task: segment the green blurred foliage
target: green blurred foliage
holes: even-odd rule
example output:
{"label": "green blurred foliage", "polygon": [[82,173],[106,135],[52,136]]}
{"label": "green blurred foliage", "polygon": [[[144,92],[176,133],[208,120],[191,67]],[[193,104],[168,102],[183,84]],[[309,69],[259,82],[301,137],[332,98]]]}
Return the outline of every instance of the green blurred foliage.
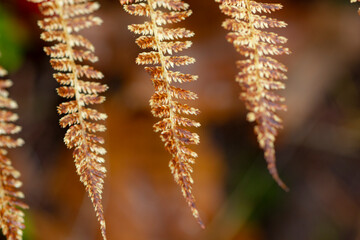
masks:
{"label": "green blurred foliage", "polygon": [[1,50],[0,64],[6,69],[11,72],[17,70],[21,66],[24,59],[24,50],[26,42],[26,31],[17,18],[12,12],[7,9],[0,3],[0,52]]}
{"label": "green blurred foliage", "polygon": [[35,229],[36,229],[34,225],[34,221],[31,210],[25,210],[25,226],[26,226],[23,232],[23,240],[27,240],[34,239],[34,233]]}

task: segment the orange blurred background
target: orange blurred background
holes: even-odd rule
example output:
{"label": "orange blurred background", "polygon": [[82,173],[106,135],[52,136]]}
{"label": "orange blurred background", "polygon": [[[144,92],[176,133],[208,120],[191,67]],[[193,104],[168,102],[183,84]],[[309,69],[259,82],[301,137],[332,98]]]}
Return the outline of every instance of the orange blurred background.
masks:
{"label": "orange blurred background", "polygon": [[[136,36],[126,29],[128,24],[144,22],[144,18],[131,16],[124,11],[118,1],[99,0],[102,7],[96,14],[104,20],[103,25],[82,32],[93,42],[100,60],[95,66],[105,74],[104,82],[111,88],[105,93],[107,100],[100,109],[109,115],[105,136],[108,153],[106,157],[107,177],[105,181],[104,204],[109,240],[255,240],[360,240],[360,20],[357,10],[360,5],[341,0],[280,1],[285,7],[271,16],[287,22],[288,28],[273,30],[289,39],[288,46],[293,55],[277,58],[289,67],[287,89],[281,93],[287,98],[288,112],[280,114],[284,119],[284,127],[276,142],[279,174],[292,190],[287,194],[275,184],[267,170],[262,151],[258,147],[252,125],[246,121],[244,105],[238,98],[240,88],[234,80],[237,71],[235,61],[242,58],[225,39],[226,31],[220,26],[226,16],[220,13],[217,3],[213,1],[187,0],[194,14],[180,25],[195,31],[193,46],[183,53],[196,58],[196,63],[180,70],[199,75],[198,82],[182,85],[199,94],[199,99],[188,104],[200,108],[202,113],[196,118],[203,126],[195,131],[200,134],[201,144],[192,148],[200,154],[194,167],[194,192],[199,210],[207,226],[203,231],[193,218],[168,168],[169,155],[164,149],[158,134],[153,132],[152,126],[157,120],[151,116],[148,100],[154,91],[150,79],[142,67],[135,64],[136,55],[142,51],[135,43]],[[20,135],[27,142],[24,147],[11,151],[13,165],[22,172],[23,190],[30,208],[26,213],[25,240],[90,240],[101,239],[97,221],[90,202],[76,173],[70,151],[63,144],[64,129],[59,127],[56,106],[62,101],[55,91],[57,84],[52,77],[53,71],[42,48],[46,43],[39,39],[40,31],[35,22],[41,17],[35,5],[22,0],[0,0],[0,64],[7,68],[14,83],[10,96],[19,103],[20,124],[24,127]]]}

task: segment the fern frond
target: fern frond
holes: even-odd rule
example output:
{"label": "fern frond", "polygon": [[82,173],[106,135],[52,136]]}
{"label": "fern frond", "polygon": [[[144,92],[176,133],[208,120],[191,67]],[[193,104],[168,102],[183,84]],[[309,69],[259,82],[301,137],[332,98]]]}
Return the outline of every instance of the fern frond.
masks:
{"label": "fern frond", "polygon": [[[360,0],[351,0],[351,3],[360,2]],[[360,15],[360,7],[358,10],[358,14]]]}
{"label": "fern frond", "polygon": [[19,189],[23,183],[19,179],[20,173],[11,164],[11,160],[5,156],[8,154],[6,148],[12,148],[24,145],[24,142],[21,138],[14,139],[9,135],[18,133],[22,128],[12,123],[18,119],[18,115],[10,111],[17,108],[17,103],[8,97],[9,94],[6,89],[12,85],[12,81],[4,78],[8,72],[0,66],[0,135],[0,212],[0,226],[4,235],[5,235],[8,240],[21,240],[23,234],[22,230],[25,228],[24,221],[24,212],[20,209],[28,209],[27,205],[23,203],[20,199],[24,198],[24,194]]}
{"label": "fern frond", "polygon": [[179,102],[178,99],[193,100],[197,98],[196,94],[190,91],[170,85],[174,82],[190,82],[196,80],[197,76],[182,73],[170,70],[172,67],[187,65],[195,62],[194,58],[186,56],[173,56],[173,54],[181,51],[190,47],[192,43],[191,41],[184,41],[180,39],[192,37],[194,33],[183,28],[166,28],[161,26],[174,23],[180,22],[192,14],[189,5],[180,0],[120,0],[120,4],[124,4],[125,11],[132,15],[139,16],[146,16],[151,19],[142,24],[133,24],[128,27],[130,31],[142,35],[136,39],[137,45],[143,49],[152,49],[153,51],[140,53],[135,62],[141,65],[157,65],[155,66],[148,66],[144,68],[150,75],[155,91],[150,100],[151,111],[154,116],[162,119],[154,125],[155,132],[160,132],[160,136],[165,145],[166,149],[172,156],[169,166],[176,182],[180,185],[183,194],[194,216],[202,227],[204,227],[198,211],[195,205],[195,199],[192,192],[192,188],[193,180],[191,176],[192,168],[191,166],[195,161],[197,154],[186,146],[199,143],[199,136],[195,133],[191,132],[183,127],[200,127],[199,123],[188,118],[180,116],[183,114],[191,114],[195,115],[199,114],[199,110]]}
{"label": "fern frond", "polygon": [[236,78],[240,85],[243,92],[239,96],[244,101],[248,111],[247,120],[251,122],[256,122],[255,131],[260,146],[264,151],[264,155],[270,172],[275,180],[284,190],[289,190],[280,178],[277,171],[274,145],[275,139],[278,133],[278,129],[282,128],[282,121],[276,113],[279,110],[285,111],[286,107],[284,103],[285,99],[272,91],[275,90],[284,89],[285,85],[281,81],[287,78],[285,74],[288,68],[268,55],[273,55],[290,54],[289,49],[282,46],[288,39],[272,32],[261,30],[268,28],[279,28],[286,27],[286,23],[257,13],[269,13],[281,9],[283,5],[277,4],[272,4],[260,3],[250,0],[214,0],[220,3],[220,8],[222,12],[231,17],[223,22],[222,26],[231,32],[227,34],[227,40],[234,45],[235,49],[248,59],[237,61],[237,66],[240,70]]}
{"label": "fern frond", "polygon": [[41,35],[42,39],[49,42],[56,42],[53,46],[45,47],[44,49],[47,55],[51,57],[50,63],[55,70],[60,72],[54,74],[54,78],[58,81],[61,86],[57,88],[57,92],[61,97],[72,100],[61,103],[57,108],[59,115],[64,115],[60,120],[60,125],[64,128],[69,127],[65,135],[64,141],[68,148],[74,149],[73,154],[77,173],[80,177],[93,204],[100,226],[103,238],[106,239],[105,232],[105,222],[102,201],[103,180],[105,176],[106,169],[103,165],[104,161],[103,156],[107,151],[100,145],[104,143],[103,138],[96,135],[95,132],[102,132],[106,130],[105,126],[93,121],[105,120],[107,115],[89,107],[88,105],[99,104],[105,102],[105,97],[99,95],[107,90],[108,87],[93,80],[103,78],[103,74],[99,71],[90,66],[82,64],[83,61],[95,62],[98,59],[94,53],[94,48],[90,41],[75,32],[81,31],[80,30],[101,24],[102,20],[98,17],[89,15],[99,8],[99,3],[86,0],[28,0],[38,3],[42,14],[46,16],[43,20],[39,20],[38,24],[44,31]]}

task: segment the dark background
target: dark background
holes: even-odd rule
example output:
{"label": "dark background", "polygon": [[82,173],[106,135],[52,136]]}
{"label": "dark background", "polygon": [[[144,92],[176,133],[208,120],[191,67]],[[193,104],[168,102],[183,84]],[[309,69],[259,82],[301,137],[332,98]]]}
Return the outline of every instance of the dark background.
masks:
{"label": "dark background", "polygon": [[[142,67],[135,64],[136,55],[142,51],[135,43],[136,36],[126,29],[128,24],[144,22],[143,18],[128,15],[116,0],[103,0],[101,9],[96,14],[104,19],[103,25],[82,32],[94,43],[100,60],[95,66],[105,74],[104,82],[111,87],[106,93],[107,101],[99,108],[108,114],[106,139],[108,175],[105,181],[104,202],[109,240],[338,240],[360,240],[360,107],[360,16],[356,13],[360,4],[352,4],[348,1],[276,1],[284,4],[284,9],[270,15],[289,23],[288,28],[273,30],[289,39],[288,46],[293,54],[277,58],[288,66],[287,89],[281,93],[287,98],[288,112],[281,114],[285,125],[276,142],[278,168],[281,176],[291,189],[289,193],[282,191],[273,181],[267,170],[262,151],[258,147],[252,124],[246,122],[245,106],[238,98],[240,89],[234,78],[237,72],[235,61],[242,58],[225,39],[226,31],[220,25],[225,18],[214,1],[187,0],[194,14],[180,25],[195,31],[193,46],[183,53],[196,58],[197,62],[180,70],[200,75],[197,82],[181,86],[199,93],[199,99],[188,104],[201,108],[202,113],[196,118],[203,126],[195,131],[200,134],[201,144],[193,148],[200,154],[194,169],[194,192],[200,212],[207,226],[203,232],[192,217],[168,168],[169,155],[164,149],[157,133],[152,132],[152,125],[158,120],[151,116],[148,100],[154,91],[150,79]],[[46,43],[39,39],[40,31],[36,23],[41,17],[35,5],[22,0],[0,0],[0,64],[7,68],[14,83],[9,95],[19,103],[20,125],[24,128],[20,135],[27,142],[24,147],[11,151],[13,165],[22,172],[23,190],[30,208],[26,213],[25,239],[78,240],[100,239],[97,221],[90,202],[76,173],[70,151],[63,144],[64,129],[59,127],[56,106],[62,101],[55,90],[58,85],[52,77],[53,71],[42,48]]]}

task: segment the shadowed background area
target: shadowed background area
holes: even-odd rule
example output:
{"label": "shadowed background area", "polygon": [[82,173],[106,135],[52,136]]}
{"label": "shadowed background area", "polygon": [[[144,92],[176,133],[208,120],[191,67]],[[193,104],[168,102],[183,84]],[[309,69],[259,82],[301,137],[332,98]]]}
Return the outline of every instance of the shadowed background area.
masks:
{"label": "shadowed background area", "polygon": [[[271,30],[287,37],[290,41],[285,45],[293,51],[292,55],[277,58],[289,67],[287,89],[281,93],[287,98],[288,112],[281,114],[285,125],[276,142],[278,168],[282,178],[291,189],[289,193],[282,191],[271,178],[253,132],[253,125],[247,122],[244,105],[238,98],[240,88],[234,80],[237,71],[235,61],[242,58],[225,39],[226,31],[220,25],[225,18],[214,1],[187,0],[194,14],[180,24],[194,31],[193,46],[183,53],[196,58],[197,62],[182,69],[184,73],[199,74],[199,81],[181,86],[198,93],[198,101],[188,101],[189,105],[200,108],[201,112],[196,118],[203,126],[195,131],[200,134],[201,144],[192,148],[200,154],[194,167],[194,192],[201,215],[208,227],[203,231],[193,218],[168,168],[169,154],[165,151],[158,134],[153,132],[152,126],[157,120],[151,116],[148,100],[154,91],[150,79],[142,67],[135,64],[136,55],[142,51],[135,43],[136,36],[126,29],[128,24],[144,22],[144,18],[127,15],[117,1],[100,1],[102,7],[96,14],[104,20],[103,25],[81,32],[93,42],[100,60],[95,66],[105,74],[104,82],[111,88],[105,93],[107,100],[99,109],[109,115],[105,136],[108,153],[106,157],[107,177],[105,181],[104,202],[108,239],[117,240],[302,240],[347,240],[360,239],[360,19],[357,13],[359,5],[340,0],[288,1],[269,1],[283,3],[284,9],[270,15],[289,23],[288,28]],[[35,5],[22,0],[0,0],[0,64],[7,68],[14,83],[9,95],[19,103],[20,125],[24,128],[20,135],[27,142],[24,147],[11,151],[12,164],[22,172],[23,190],[30,208],[26,213],[25,239],[78,240],[100,240],[100,233],[92,206],[76,173],[71,153],[63,143],[64,130],[59,127],[56,106],[62,101],[55,90],[58,85],[52,77],[53,71],[42,48],[46,43],[39,39],[40,31],[36,23],[41,17]]]}

